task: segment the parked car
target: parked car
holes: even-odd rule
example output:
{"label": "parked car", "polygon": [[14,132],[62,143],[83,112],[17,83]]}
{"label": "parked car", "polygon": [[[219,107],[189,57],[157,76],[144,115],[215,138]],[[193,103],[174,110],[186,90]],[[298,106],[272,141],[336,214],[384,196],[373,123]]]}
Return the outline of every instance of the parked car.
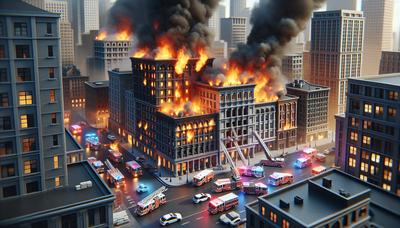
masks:
{"label": "parked car", "polygon": [[148,191],[148,187],[144,184],[139,184],[139,185],[136,190],[139,194],[140,193],[147,192]]}
{"label": "parked car", "polygon": [[113,134],[108,134],[107,137],[108,140],[112,141],[112,142],[117,140],[116,136],[112,135]]}
{"label": "parked car", "polygon": [[316,157],[315,157],[317,161],[321,162],[325,162],[326,158],[326,155],[322,153],[317,153]]}
{"label": "parked car", "polygon": [[167,214],[161,217],[160,220],[159,219],[161,225],[164,226],[172,224],[178,222],[182,220],[182,215],[179,213],[171,213]]}
{"label": "parked car", "polygon": [[136,161],[141,162],[145,161],[146,160],[144,156],[142,155],[138,156],[136,156],[135,159]]}
{"label": "parked car", "polygon": [[239,225],[240,221],[241,221],[240,216],[239,214],[233,211],[226,214],[221,215],[220,218],[219,218],[222,223],[233,226]]}
{"label": "parked car", "polygon": [[210,199],[211,197],[211,195],[207,193],[200,193],[195,195],[194,195],[192,199],[195,204],[197,204],[201,202],[204,202]]}

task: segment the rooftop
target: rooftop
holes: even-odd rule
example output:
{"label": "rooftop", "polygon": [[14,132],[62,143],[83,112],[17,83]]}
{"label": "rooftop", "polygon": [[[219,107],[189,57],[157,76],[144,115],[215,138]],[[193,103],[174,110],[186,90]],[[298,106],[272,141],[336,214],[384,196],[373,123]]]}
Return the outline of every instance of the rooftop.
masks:
{"label": "rooftop", "polygon": [[30,15],[34,16],[37,15],[51,17],[59,17],[59,15],[57,14],[46,11],[24,2],[20,0],[12,0],[14,1],[8,0],[0,0],[0,13],[4,15],[16,16],[19,15]]}
{"label": "rooftop", "polygon": [[71,152],[81,150],[83,150],[82,146],[75,140],[70,132],[66,129],[65,128],[66,145],[67,154],[69,152]]}
{"label": "rooftop", "polygon": [[[87,161],[67,165],[69,186],[47,191],[30,194],[20,197],[16,197],[0,201],[0,226],[4,226],[11,223],[34,219],[38,217],[43,217],[52,214],[63,213],[68,212],[69,209],[76,209],[76,207],[86,207],[88,203],[94,204],[99,203],[110,203],[114,200],[114,196],[111,191],[90,165]],[[75,186],[84,181],[92,181],[93,186],[79,191],[75,190]]]}
{"label": "rooftop", "polygon": [[[400,222],[400,198],[393,194],[371,184],[367,183],[336,169],[332,169],[327,172],[281,189],[270,194],[259,198],[259,201],[263,201],[277,210],[289,217],[308,227],[315,226],[318,220],[324,221],[328,219],[336,213],[352,205],[369,198],[371,207],[371,221],[379,225],[384,225],[384,227],[389,227]],[[322,185],[323,178],[332,180],[332,188],[327,188]],[[289,209],[282,209],[279,207],[280,199],[290,203]],[[303,198],[303,204],[299,206],[293,203],[293,198],[296,196]],[[247,206],[258,212],[259,204],[256,202]],[[338,193],[342,190],[346,191],[349,195]]]}
{"label": "rooftop", "polygon": [[86,84],[93,88],[105,88],[109,87],[109,81],[89,81],[84,83]]}
{"label": "rooftop", "polygon": [[286,84],[286,87],[290,89],[294,89],[302,91],[306,91],[310,92],[315,91],[325,90],[330,89],[327,87],[314,84],[312,84],[304,80],[295,80],[294,82]]}
{"label": "rooftop", "polygon": [[353,80],[368,81],[378,83],[391,85],[400,86],[400,73],[395,73],[391,74],[386,74],[371,76],[366,76],[355,79],[350,79]]}

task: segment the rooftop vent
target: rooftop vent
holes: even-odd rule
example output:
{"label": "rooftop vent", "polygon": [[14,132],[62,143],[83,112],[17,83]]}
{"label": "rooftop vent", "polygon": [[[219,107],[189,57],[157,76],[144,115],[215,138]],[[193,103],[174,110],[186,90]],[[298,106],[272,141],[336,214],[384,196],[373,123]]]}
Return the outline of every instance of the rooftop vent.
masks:
{"label": "rooftop vent", "polygon": [[345,197],[349,197],[351,194],[345,190],[343,189],[339,189],[339,194]]}
{"label": "rooftop vent", "polygon": [[85,182],[80,182],[80,184],[75,186],[75,188],[77,191],[82,190],[87,188],[91,188],[92,186],[93,185],[91,181],[83,181]]}
{"label": "rooftop vent", "polygon": [[279,204],[280,208],[284,209],[288,209],[290,207],[290,203],[285,201],[281,199],[280,198]]}
{"label": "rooftop vent", "polygon": [[297,205],[302,205],[303,203],[303,198],[302,198],[299,196],[295,196],[294,199],[294,203]]}
{"label": "rooftop vent", "polygon": [[332,180],[331,179],[323,178],[322,183],[323,187],[330,188],[332,187]]}

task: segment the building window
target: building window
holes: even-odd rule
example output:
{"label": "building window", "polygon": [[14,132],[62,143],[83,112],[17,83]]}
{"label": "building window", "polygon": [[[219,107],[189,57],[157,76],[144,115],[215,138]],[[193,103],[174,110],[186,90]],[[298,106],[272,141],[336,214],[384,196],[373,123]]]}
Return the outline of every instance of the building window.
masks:
{"label": "building window", "polygon": [[353,158],[349,158],[349,159],[348,163],[349,167],[355,167],[356,163],[356,160]]}
{"label": "building window", "polygon": [[53,159],[53,167],[54,169],[58,169],[59,167],[59,156],[54,156]]}
{"label": "building window", "polygon": [[56,98],[55,91],[56,90],[52,89],[50,91],[50,103],[55,103],[56,102]]}
{"label": "building window", "polygon": [[78,227],[77,220],[77,214],[75,213],[72,214],[63,216],[62,215],[61,220],[62,228],[71,228]]}
{"label": "building window", "polygon": [[19,97],[19,105],[32,105],[33,103],[33,99],[32,92],[30,91],[21,91],[18,93]]}
{"label": "building window", "polygon": [[51,122],[52,124],[56,124],[57,122],[57,114],[55,113],[51,113]]}
{"label": "building window", "polygon": [[1,177],[3,178],[12,177],[16,175],[16,173],[15,164],[13,163],[11,164],[2,164],[1,167]]}
{"label": "building window", "polygon": [[371,156],[371,161],[376,162],[374,163],[379,163],[380,161],[380,155],[378,154],[372,153]]}
{"label": "building window", "polygon": [[8,93],[0,93],[0,107],[8,107],[9,105],[9,98]]}
{"label": "building window", "polygon": [[27,152],[34,151],[36,148],[35,137],[33,136],[28,136],[30,137],[26,137],[22,138],[22,151],[26,153]]}
{"label": "building window", "polygon": [[48,221],[46,220],[41,221],[35,222],[31,224],[31,228],[48,228]]}
{"label": "building window", "polygon": [[350,133],[350,139],[353,141],[357,141],[358,139],[358,133],[353,131]]}
{"label": "building window", "polygon": [[0,156],[12,154],[13,153],[12,142],[8,141],[10,142],[0,142]]}
{"label": "building window", "polygon": [[58,135],[54,135],[52,136],[53,146],[58,146]]}
{"label": "building window", "polygon": [[372,123],[371,121],[364,120],[363,123],[363,129],[371,129]]}
{"label": "building window", "polygon": [[16,57],[19,58],[30,58],[30,54],[29,45],[17,45],[15,46],[16,52]]}
{"label": "building window", "polygon": [[392,172],[389,170],[384,170],[383,178],[388,181],[391,181],[392,176]]}
{"label": "building window", "polygon": [[24,129],[26,128],[30,128],[34,127],[33,114],[24,114],[20,116],[20,127]]}
{"label": "building window", "polygon": [[49,68],[48,71],[48,75],[50,79],[54,79],[55,77],[55,68]]}
{"label": "building window", "polygon": [[5,32],[4,33],[5,28],[4,30],[4,24],[1,20],[0,23],[0,36],[4,36]]}
{"label": "building window", "polygon": [[391,189],[391,188],[390,184],[383,183],[382,188],[388,191],[392,190]]}
{"label": "building window", "polygon": [[357,154],[357,148],[353,146],[350,146],[349,150],[350,154],[355,155]]}
{"label": "building window", "polygon": [[58,175],[56,178],[55,176],[55,187],[59,187],[61,185],[60,178]]}
{"label": "building window", "polygon": [[389,97],[388,95],[389,100],[393,100],[397,101],[399,96],[398,92],[393,91],[389,91]]}
{"label": "building window", "polygon": [[282,224],[282,228],[289,228],[289,224],[290,225],[288,221],[284,219],[283,218]]}
{"label": "building window", "polygon": [[375,115],[382,115],[383,113],[383,107],[378,105],[376,105],[375,108]]}
{"label": "building window", "polygon": [[262,206],[261,208],[261,212],[264,217],[265,215],[265,207]]}
{"label": "building window", "polygon": [[16,22],[15,24],[14,22],[14,35],[17,36],[28,36],[28,32],[27,23],[20,22]]}
{"label": "building window", "polygon": [[11,130],[12,128],[11,121],[11,117],[5,116],[7,117],[0,117],[0,130]]}
{"label": "building window", "polygon": [[270,214],[270,220],[275,223],[276,223],[277,219],[277,217],[276,213],[275,213],[271,211]]}
{"label": "building window", "polygon": [[369,153],[366,151],[362,151],[362,159],[369,160]]}
{"label": "building window", "polygon": [[37,181],[33,181],[35,182],[30,182],[26,184],[26,192],[29,193],[35,192],[39,191],[39,182]]}
{"label": "building window", "polygon": [[370,145],[371,143],[371,137],[367,136],[364,135],[363,137],[363,141],[362,141],[364,145]]}
{"label": "building window", "polygon": [[372,113],[372,105],[370,104],[364,104],[364,112],[367,113]]}
{"label": "building window", "polygon": [[360,166],[361,171],[368,172],[368,164],[364,162],[361,162],[361,168]]}
{"label": "building window", "polygon": [[103,224],[107,222],[107,214],[106,207],[102,206],[104,207],[100,207],[99,210],[100,224]]}
{"label": "building window", "polygon": [[384,165],[387,167],[392,167],[393,163],[393,160],[391,158],[385,157],[384,160]]}
{"label": "building window", "polygon": [[8,82],[9,80],[8,81],[7,69],[5,68],[0,68],[0,82]]}
{"label": "building window", "polygon": [[89,227],[91,227],[95,225],[95,219],[96,209],[89,209],[88,212],[88,223]]}
{"label": "building window", "polygon": [[53,57],[54,55],[53,48],[54,47],[50,45],[49,47],[48,45],[48,57]]}
{"label": "building window", "polygon": [[388,116],[391,117],[396,117],[397,112],[396,108],[390,107],[388,109]]}
{"label": "building window", "polygon": [[17,189],[16,185],[12,185],[12,186],[3,187],[3,196],[4,198],[9,197],[16,196],[17,194]]}
{"label": "building window", "polygon": [[29,68],[17,68],[17,78],[16,78],[18,82],[31,81],[32,81],[31,73],[31,69]]}
{"label": "building window", "polygon": [[24,174],[28,174],[37,172],[38,171],[37,168],[37,161],[35,160],[26,160],[28,161],[24,161]]}
{"label": "building window", "polygon": [[367,176],[361,174],[360,177],[361,180],[363,181],[367,181]]}
{"label": "building window", "polygon": [[47,24],[46,22],[46,34],[51,35],[52,33],[52,23],[48,22]]}
{"label": "building window", "polygon": [[5,46],[4,45],[0,45],[0,59],[6,58]]}

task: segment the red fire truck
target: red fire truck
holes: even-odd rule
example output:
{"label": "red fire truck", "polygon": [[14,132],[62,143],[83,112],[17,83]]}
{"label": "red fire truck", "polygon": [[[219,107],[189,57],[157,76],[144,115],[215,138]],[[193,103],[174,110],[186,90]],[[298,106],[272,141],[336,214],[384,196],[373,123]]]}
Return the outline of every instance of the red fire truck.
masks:
{"label": "red fire truck", "polygon": [[200,172],[193,177],[193,184],[196,186],[200,186],[204,184],[209,182],[214,179],[214,171],[209,169],[207,169]]}
{"label": "red fire truck", "polygon": [[212,200],[209,202],[209,206],[208,210],[210,214],[215,214],[228,210],[237,206],[239,202],[238,197],[237,195],[233,193],[228,193],[230,194],[227,194]]}
{"label": "red fire truck", "polygon": [[268,187],[264,184],[260,182],[256,183],[252,182],[243,182],[243,186],[242,191],[246,193],[246,194],[257,195],[263,195],[268,193]]}
{"label": "red fire truck", "polygon": [[151,212],[167,202],[166,197],[163,193],[168,189],[164,186],[163,186],[157,190],[146,197],[137,204],[136,213],[137,215],[142,216]]}
{"label": "red fire truck", "polygon": [[224,179],[219,179],[214,182],[212,186],[213,191],[216,193],[227,191],[235,190],[236,189],[240,189],[242,186],[242,182],[239,180],[235,180],[232,178],[222,178]]}

